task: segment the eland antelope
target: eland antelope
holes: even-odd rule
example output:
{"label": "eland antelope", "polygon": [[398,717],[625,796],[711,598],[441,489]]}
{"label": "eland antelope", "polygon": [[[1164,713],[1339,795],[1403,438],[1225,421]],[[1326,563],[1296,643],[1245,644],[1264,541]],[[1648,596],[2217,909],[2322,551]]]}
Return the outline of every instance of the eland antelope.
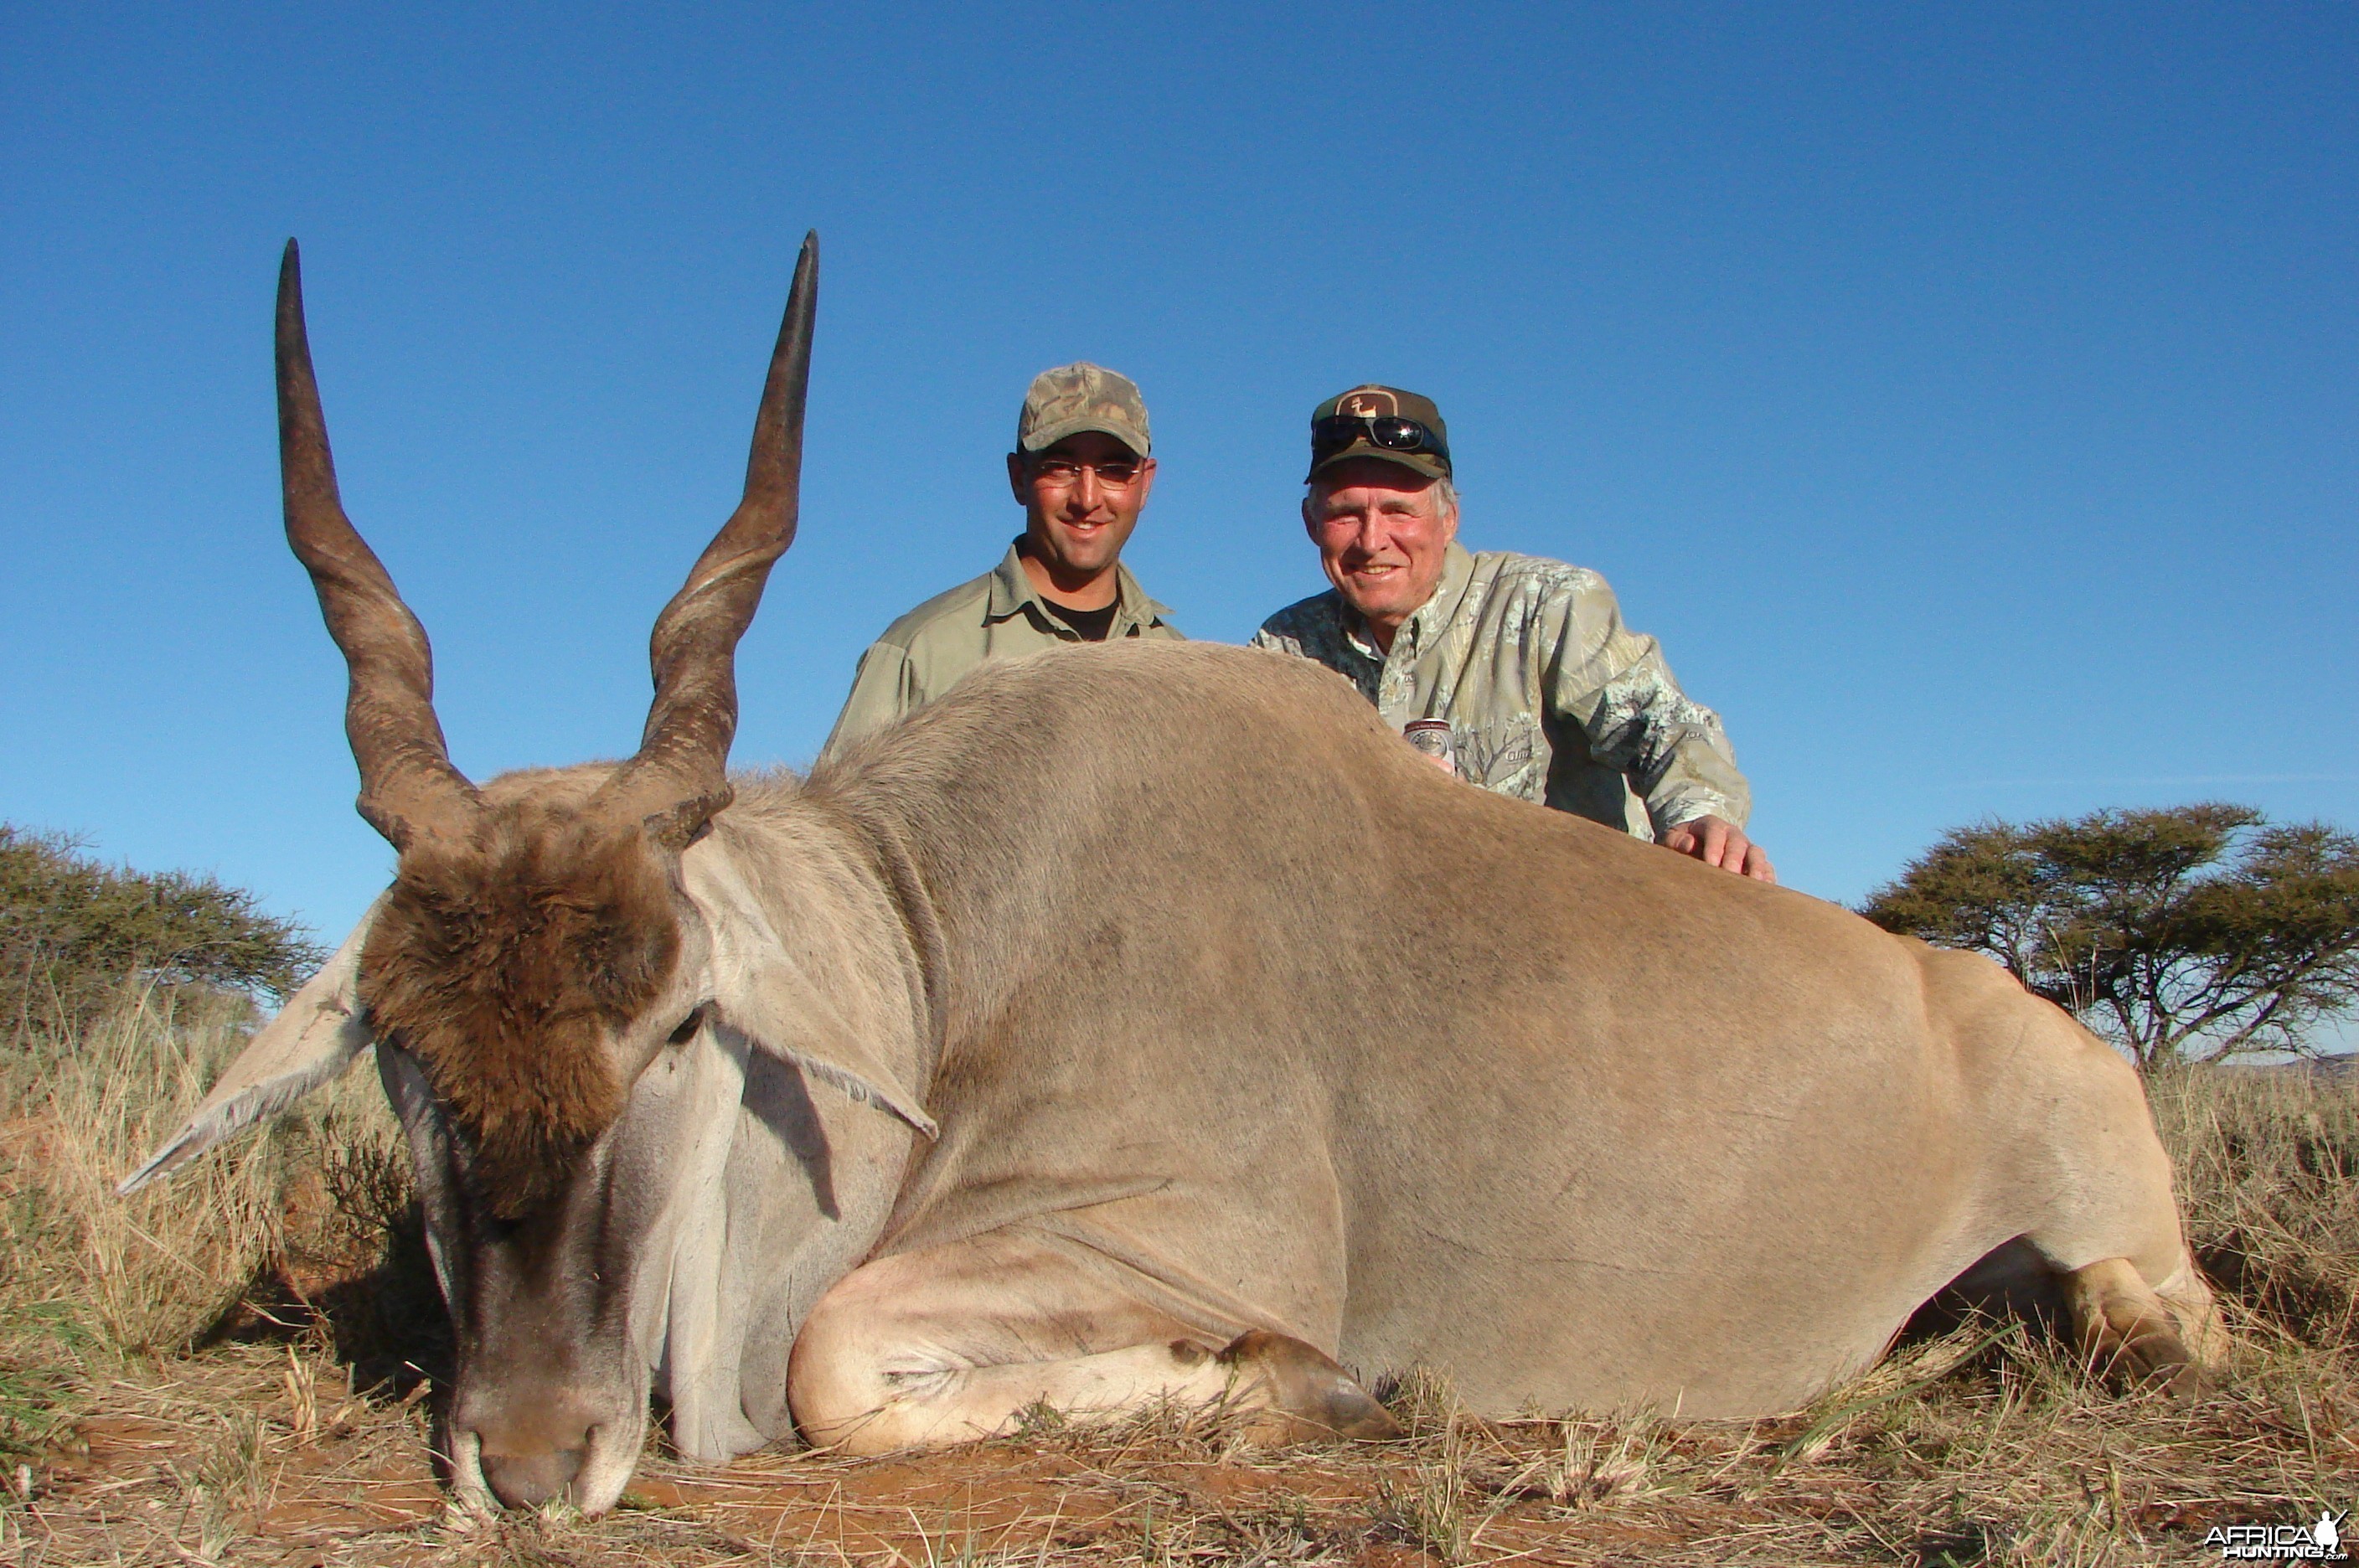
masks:
{"label": "eland antelope", "polygon": [[1785,1410],[1870,1365],[1919,1305],[1961,1277],[2013,1264],[2052,1280],[2089,1355],[2182,1382],[2215,1350],[2216,1322],[2181,1236],[2165,1155],[2128,1065],[1994,964],[1890,936],[1833,905],[1714,871],[1583,821],[1455,784],[1403,746],[1343,681],[1306,662],[1208,645],[1085,646],[984,669],[943,701],[799,778],[728,775],[735,646],[794,528],[817,256],[807,240],[760,405],[744,499],[655,624],[653,706],[633,757],[471,783],[450,763],[433,708],[428,640],[339,501],[288,245],[277,333],[286,528],[348,665],[360,811],[399,852],[393,885],[128,1189],[324,1083],[369,1046],[407,1135],[459,1358],[447,1421],[453,1486],[471,1501],[614,1503],[639,1454],[652,1390],[669,1399],[679,1448],[713,1463],[788,1434],[861,1453],[972,1440],[1040,1403],[1081,1416],[1225,1400],[1272,1436],[1391,1432],[1366,1379],[1424,1364],[1487,1414],[1650,1400],[1701,1417]]}

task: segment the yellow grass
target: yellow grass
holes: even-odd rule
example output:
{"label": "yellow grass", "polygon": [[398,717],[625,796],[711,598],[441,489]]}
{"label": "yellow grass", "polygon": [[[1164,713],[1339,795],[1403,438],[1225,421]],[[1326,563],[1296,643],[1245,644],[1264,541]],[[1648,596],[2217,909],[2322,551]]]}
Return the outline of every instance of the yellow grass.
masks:
{"label": "yellow grass", "polygon": [[447,1351],[420,1257],[397,1138],[366,1063],[312,1106],[126,1203],[111,1188],[192,1105],[241,1042],[242,1009],[218,999],[148,994],[76,1040],[19,1040],[0,1066],[0,1563],[535,1563],[1254,1564],[1514,1563],[2101,1564],[2220,1561],[2201,1538],[2215,1523],[2304,1519],[2359,1499],[2359,1112],[2350,1086],[2231,1070],[2191,1073],[2155,1085],[2158,1117],[2179,1160],[2192,1235],[2240,1342],[2232,1377],[2192,1403],[2108,1392],[2025,1326],[1979,1323],[1910,1344],[1862,1382],[1779,1421],[1712,1424],[1636,1410],[1495,1424],[1464,1417],[1441,1380],[1413,1374],[1387,1395],[1412,1434],[1400,1443],[1269,1453],[1242,1447],[1221,1419],[1160,1410],[1114,1431],[1043,1422],[953,1455],[865,1462],[774,1450],[718,1472],[680,1465],[655,1440],[622,1509],[593,1522],[560,1509],[481,1521],[447,1511],[427,1458]]}
{"label": "yellow grass", "polygon": [[0,1065],[0,1444],[21,1448],[40,1439],[43,1422],[130,1358],[182,1352],[231,1312],[288,1252],[290,1211],[314,1242],[353,1224],[321,1199],[329,1180],[390,1155],[398,1131],[368,1073],[348,1079],[265,1134],[238,1141],[125,1201],[113,1195],[116,1183],[175,1128],[245,1042],[250,1003],[215,992],[140,989],[75,1040],[37,1033],[16,1039]]}

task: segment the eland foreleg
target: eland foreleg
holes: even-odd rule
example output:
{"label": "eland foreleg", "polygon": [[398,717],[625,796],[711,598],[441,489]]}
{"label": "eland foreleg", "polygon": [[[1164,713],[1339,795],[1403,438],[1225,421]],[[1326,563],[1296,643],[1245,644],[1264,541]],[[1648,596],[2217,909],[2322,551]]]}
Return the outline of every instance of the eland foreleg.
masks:
{"label": "eland foreleg", "polygon": [[1397,1435],[1392,1418],[1332,1360],[1300,1339],[1267,1330],[1249,1331],[1224,1345],[1093,1273],[1042,1240],[997,1231],[964,1241],[875,1260],[846,1277],[824,1296],[798,1334],[788,1373],[788,1401],[799,1429],[810,1443],[860,1454],[945,1446],[1013,1431],[1037,1410],[1071,1421],[1106,1421],[1167,1405],[1192,1409],[1223,1406],[1249,1413],[1245,1431],[1262,1441]]}

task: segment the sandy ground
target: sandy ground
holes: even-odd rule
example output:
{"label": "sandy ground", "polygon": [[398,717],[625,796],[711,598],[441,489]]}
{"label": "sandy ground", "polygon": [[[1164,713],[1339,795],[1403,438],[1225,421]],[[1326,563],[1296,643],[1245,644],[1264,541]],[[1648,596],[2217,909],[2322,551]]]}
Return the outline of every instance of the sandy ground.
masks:
{"label": "sandy ground", "polygon": [[0,1560],[27,1564],[877,1563],[934,1568],[954,1563],[1902,1563],[2219,1562],[2201,1539],[2214,1523],[2293,1519],[2323,1495],[2344,1508],[2359,1494],[2359,1441],[2341,1410],[2277,1411],[2267,1371],[2192,1405],[2097,1390],[2038,1350],[1959,1336],[1929,1345],[1848,1399],[1777,1422],[1664,1424],[1650,1418],[1494,1424],[1447,1416],[1441,1391],[1413,1388],[1397,1400],[1414,1433],[1403,1443],[1264,1451],[1237,1445],[1218,1421],[1161,1414],[1121,1429],[1046,1429],[938,1454],[860,1461],[772,1449],[720,1470],[682,1465],[653,1443],[620,1508],[594,1521],[560,1508],[486,1519],[451,1507],[430,1462],[433,1387],[414,1379],[408,1396],[357,1397],[315,1329],[223,1343],[115,1382],[95,1410],[15,1477]]}

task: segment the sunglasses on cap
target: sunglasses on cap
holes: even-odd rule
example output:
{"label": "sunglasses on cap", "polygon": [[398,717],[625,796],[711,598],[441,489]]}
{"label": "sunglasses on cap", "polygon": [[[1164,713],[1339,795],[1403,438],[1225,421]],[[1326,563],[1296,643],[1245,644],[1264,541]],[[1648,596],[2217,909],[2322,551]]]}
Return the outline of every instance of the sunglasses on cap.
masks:
{"label": "sunglasses on cap", "polygon": [[1381,450],[1408,453],[1428,453],[1448,462],[1449,451],[1446,441],[1422,422],[1398,415],[1376,416],[1335,415],[1314,421],[1310,431],[1315,460],[1321,460],[1363,441]]}

